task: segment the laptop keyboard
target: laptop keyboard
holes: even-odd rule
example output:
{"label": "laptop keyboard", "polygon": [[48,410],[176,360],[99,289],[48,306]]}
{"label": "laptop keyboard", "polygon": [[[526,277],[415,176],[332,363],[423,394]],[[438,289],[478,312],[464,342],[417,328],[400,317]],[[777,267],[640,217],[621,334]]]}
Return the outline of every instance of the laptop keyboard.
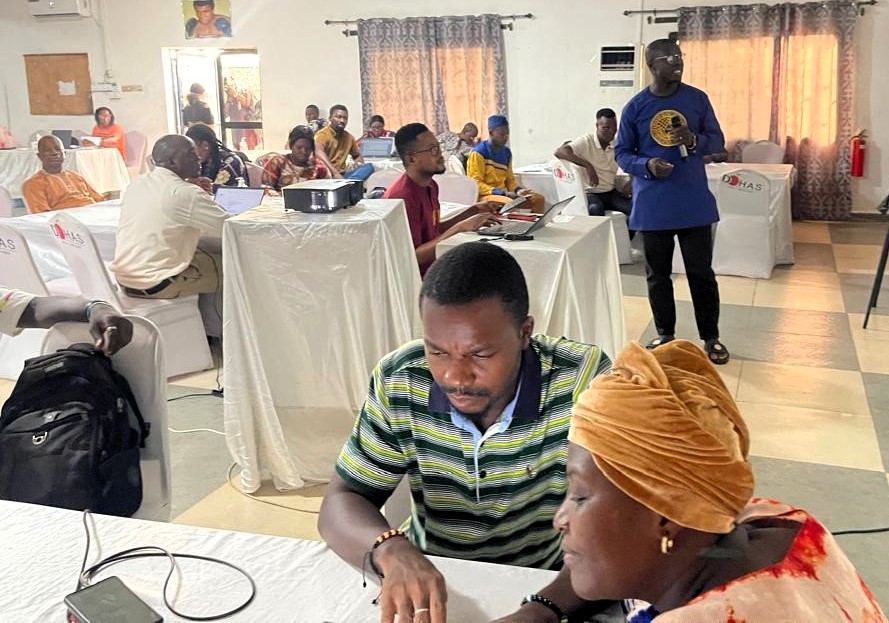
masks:
{"label": "laptop keyboard", "polygon": [[533,223],[527,221],[509,220],[502,220],[500,224],[481,229],[478,231],[488,234],[498,233],[509,234],[524,234],[530,227]]}

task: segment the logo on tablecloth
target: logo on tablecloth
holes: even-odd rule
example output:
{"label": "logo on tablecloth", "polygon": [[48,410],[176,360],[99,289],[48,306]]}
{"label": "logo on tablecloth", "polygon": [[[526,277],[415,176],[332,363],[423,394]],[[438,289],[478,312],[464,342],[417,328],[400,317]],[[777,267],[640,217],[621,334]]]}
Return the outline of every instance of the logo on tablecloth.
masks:
{"label": "logo on tablecloth", "polygon": [[9,254],[16,251],[17,246],[14,239],[6,238],[0,238],[0,253]]}
{"label": "logo on tablecloth", "polygon": [[732,188],[738,190],[751,193],[761,191],[764,187],[762,183],[745,180],[744,176],[734,173],[729,173],[722,176],[722,182]]}
{"label": "logo on tablecloth", "polygon": [[85,242],[84,237],[78,233],[64,228],[58,223],[54,223],[50,225],[53,235],[68,244],[76,246],[82,246]]}
{"label": "logo on tablecloth", "polygon": [[573,181],[575,179],[574,175],[571,171],[566,169],[561,166],[557,166],[554,170],[554,175],[558,180]]}

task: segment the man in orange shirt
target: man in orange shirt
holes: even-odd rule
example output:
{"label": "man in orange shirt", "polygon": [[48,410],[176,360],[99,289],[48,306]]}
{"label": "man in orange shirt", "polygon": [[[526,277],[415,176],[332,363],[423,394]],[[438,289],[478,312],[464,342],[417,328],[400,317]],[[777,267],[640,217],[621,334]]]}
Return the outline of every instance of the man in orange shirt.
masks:
{"label": "man in orange shirt", "polygon": [[25,182],[22,187],[23,198],[30,213],[36,213],[78,207],[93,204],[105,198],[93,189],[82,176],[75,172],[61,169],[65,158],[61,141],[56,136],[44,136],[38,142],[37,155],[44,167]]}

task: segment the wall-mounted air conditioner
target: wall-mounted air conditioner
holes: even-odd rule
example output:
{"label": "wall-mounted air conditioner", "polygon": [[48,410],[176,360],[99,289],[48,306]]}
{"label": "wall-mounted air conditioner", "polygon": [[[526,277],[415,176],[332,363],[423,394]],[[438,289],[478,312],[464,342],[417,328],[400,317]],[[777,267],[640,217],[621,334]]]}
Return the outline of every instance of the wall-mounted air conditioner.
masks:
{"label": "wall-mounted air conditioner", "polygon": [[92,14],[91,0],[27,0],[31,15],[38,19],[55,18],[59,18],[63,17],[67,18],[76,17],[74,18],[90,17]]}
{"label": "wall-mounted air conditioner", "polygon": [[602,88],[635,88],[636,80],[636,48],[632,45],[626,46],[604,46],[600,49],[599,60],[599,71],[598,86]]}

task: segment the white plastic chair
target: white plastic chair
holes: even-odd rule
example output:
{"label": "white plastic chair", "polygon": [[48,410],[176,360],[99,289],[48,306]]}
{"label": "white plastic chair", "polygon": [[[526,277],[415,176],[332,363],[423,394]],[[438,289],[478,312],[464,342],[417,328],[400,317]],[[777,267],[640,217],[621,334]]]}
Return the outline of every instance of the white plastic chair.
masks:
{"label": "white plastic chair", "polygon": [[463,162],[457,155],[452,155],[448,157],[446,163],[446,167],[448,172],[456,174],[466,176],[466,171]]}
{"label": "white plastic chair", "polygon": [[[586,199],[587,173],[572,162],[560,161],[558,165],[553,168],[553,180],[558,200],[562,200],[573,196],[574,198],[562,211],[563,215],[589,216],[588,204]],[[632,264],[632,258],[629,234],[626,215],[620,212],[606,210],[605,215],[610,218],[615,240],[619,264]]]}
{"label": "white plastic chair", "polygon": [[776,217],[771,208],[769,179],[753,170],[738,169],[724,174],[718,184],[718,195],[720,219],[715,235],[713,255],[713,268],[716,273],[766,279],[770,278],[776,259]]}
{"label": "white plastic chair", "polygon": [[475,180],[466,176],[452,173],[439,174],[432,177],[437,183],[439,187],[439,197],[440,201],[468,205],[472,205],[478,202],[478,186]]}
{"label": "white plastic chair", "polygon": [[[40,296],[46,296],[50,294],[65,295],[75,295],[79,292],[73,279],[69,278],[52,281],[46,284],[40,274],[33,259],[28,243],[18,230],[6,223],[0,222],[0,286],[20,290]],[[16,379],[20,373],[26,359],[39,355],[45,333],[45,329],[25,329],[16,336],[0,336],[0,378]]]}
{"label": "white plastic chair", "polygon": [[264,169],[260,166],[250,163],[244,163],[248,176],[248,180],[250,188],[261,188]]}
{"label": "white plastic chair", "polygon": [[377,171],[370,175],[365,184],[365,188],[369,191],[379,188],[387,189],[401,174],[401,172],[390,169],[385,169]]}
{"label": "white plastic chair", "polygon": [[783,163],[785,151],[783,147],[775,143],[765,140],[761,140],[747,145],[742,149],[741,157],[742,163],[779,164]]}
{"label": "white plastic chair", "polygon": [[13,201],[9,193],[6,188],[0,187],[0,218],[7,218],[13,216]]}
{"label": "white plastic chair", "polygon": [[165,368],[170,377],[212,368],[213,363],[198,305],[198,295],[192,295],[169,300],[129,297],[118,291],[101,258],[95,240],[87,227],[71,215],[60,212],[49,221],[49,227],[85,298],[104,300],[115,305],[124,312],[149,319],[157,326],[165,347]]}
{"label": "white plastic chair", "polygon": [[147,136],[138,131],[130,131],[125,134],[126,165],[131,177],[135,177],[143,172],[147,147]]}
{"label": "white plastic chair", "polygon": [[29,144],[33,144],[37,142],[41,137],[51,135],[51,132],[48,130],[44,130],[40,129],[42,130],[37,130],[32,133],[29,138]]}
{"label": "white plastic chair", "polygon": [[[147,520],[168,521],[170,517],[171,485],[171,462],[170,457],[163,349],[157,327],[145,318],[134,316],[127,316],[133,324],[133,338],[129,344],[112,356],[113,368],[128,380],[143,418],[151,426],[145,449],[140,449],[140,462],[143,484],[143,501],[134,517]],[[87,323],[59,323],[47,332],[40,351],[45,355],[75,343],[93,343]]]}

